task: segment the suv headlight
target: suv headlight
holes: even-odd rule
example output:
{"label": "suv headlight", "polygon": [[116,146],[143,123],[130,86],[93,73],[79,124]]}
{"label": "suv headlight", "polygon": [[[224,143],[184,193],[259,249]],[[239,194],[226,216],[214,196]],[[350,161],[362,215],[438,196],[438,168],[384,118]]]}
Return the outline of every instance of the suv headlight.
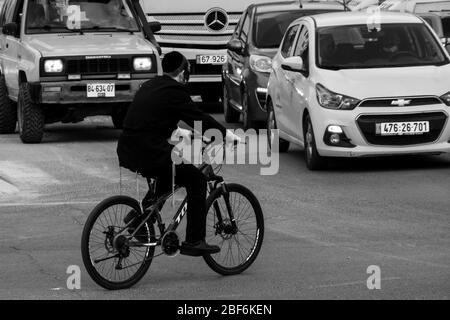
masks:
{"label": "suv headlight", "polygon": [[440,97],[441,100],[448,106],[450,106],[450,92],[449,92],[445,94]]}
{"label": "suv headlight", "polygon": [[147,71],[151,70],[152,66],[152,62],[150,57],[138,57],[133,59],[133,67],[135,71]]}
{"label": "suv headlight", "polygon": [[60,59],[49,59],[44,61],[44,71],[47,73],[61,73],[63,70],[63,61]]}
{"label": "suv headlight", "polygon": [[321,106],[328,109],[343,110],[352,110],[359,104],[360,100],[350,97],[332,92],[320,84],[316,84],[316,92],[318,101]]}
{"label": "suv headlight", "polygon": [[272,69],[272,59],[266,56],[252,55],[250,57],[250,66],[253,71],[261,72],[266,73],[270,73]]}

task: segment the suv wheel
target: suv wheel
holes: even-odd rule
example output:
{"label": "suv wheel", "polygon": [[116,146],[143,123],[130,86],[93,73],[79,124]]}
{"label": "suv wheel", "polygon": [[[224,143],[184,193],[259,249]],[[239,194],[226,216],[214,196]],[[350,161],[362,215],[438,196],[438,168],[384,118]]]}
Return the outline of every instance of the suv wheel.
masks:
{"label": "suv wheel", "polygon": [[228,123],[235,123],[239,121],[240,113],[236,110],[230,106],[229,99],[228,90],[226,86],[227,85],[223,85],[223,99],[222,97],[223,104],[225,121]]}
{"label": "suv wheel", "polygon": [[[272,134],[272,129],[277,129],[276,121],[272,101],[269,101],[267,105],[267,136],[269,149],[273,148],[272,147],[272,142],[274,138]],[[290,144],[290,142],[281,138],[279,138],[279,151],[280,153],[284,153],[288,151]]]}
{"label": "suv wheel", "polygon": [[325,157],[320,156],[317,150],[313,128],[311,120],[309,115],[307,115],[305,120],[304,129],[304,135],[305,155],[306,165],[309,170],[320,170],[326,167],[327,162]]}
{"label": "suv wheel", "polygon": [[243,91],[242,98],[242,119],[244,130],[253,129],[257,129],[257,124],[252,118],[251,120],[251,116],[249,113],[248,95],[247,91]]}
{"label": "suv wheel", "polygon": [[28,83],[21,83],[19,87],[18,104],[17,108],[18,114],[18,118],[19,134],[21,139],[23,143],[40,143],[43,137],[45,120],[43,112],[41,108],[38,104],[34,104],[31,100],[30,89]]}
{"label": "suv wheel", "polygon": [[123,127],[123,123],[125,119],[128,110],[128,106],[126,105],[122,106],[121,106],[114,109],[111,115],[111,117],[113,124],[116,129],[122,129]]}
{"label": "suv wheel", "polygon": [[17,121],[17,112],[15,104],[10,100],[8,96],[6,84],[3,74],[0,78],[0,134],[10,134],[15,132],[16,125]]}

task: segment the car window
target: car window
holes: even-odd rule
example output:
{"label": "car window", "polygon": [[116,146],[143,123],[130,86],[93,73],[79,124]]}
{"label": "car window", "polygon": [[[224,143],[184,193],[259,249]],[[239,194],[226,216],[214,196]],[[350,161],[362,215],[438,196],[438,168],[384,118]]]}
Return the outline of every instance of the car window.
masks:
{"label": "car window", "polygon": [[237,24],[233,34],[234,37],[238,37],[244,20],[247,14],[247,12],[244,12],[241,16],[239,20],[238,24]]}
{"label": "car window", "polygon": [[245,43],[247,42],[249,30],[250,28],[250,16],[248,13],[244,19],[244,20],[240,35],[240,39]]}
{"label": "car window", "polygon": [[322,68],[335,69],[360,68],[374,68],[431,65],[437,65],[449,63],[443,52],[443,47],[434,37],[425,24],[384,24],[379,30],[368,30],[367,25],[336,26],[319,28],[317,32],[317,65]]}
{"label": "car window", "polygon": [[302,26],[302,28],[299,35],[296,46],[294,51],[293,56],[302,56],[302,55],[307,47],[308,47],[309,35],[308,29],[306,26]]}
{"label": "car window", "polygon": [[86,32],[105,31],[111,32],[118,31],[138,31],[139,29],[135,19],[126,0],[29,0],[28,5],[26,21],[26,33],[39,33],[70,32],[74,30],[81,29]]}
{"label": "car window", "polygon": [[299,30],[299,25],[295,25],[293,26],[292,26],[286,31],[284,39],[282,43],[280,52],[283,57],[288,57],[290,51],[294,44],[294,41],[297,34],[298,28]]}
{"label": "car window", "polygon": [[295,20],[303,16],[312,15],[323,12],[323,10],[299,10],[297,11],[280,11],[255,13],[255,17],[254,38],[253,36],[254,43],[257,48],[278,48],[288,26]]}
{"label": "car window", "polygon": [[5,22],[6,11],[13,1],[14,0],[6,0],[2,7],[0,14],[0,26],[2,26],[6,23]]}
{"label": "car window", "polygon": [[442,21],[443,34],[445,38],[450,38],[450,17],[444,17],[443,16]]}
{"label": "car window", "polygon": [[18,1],[11,0],[13,1],[9,1],[7,8],[5,8],[5,14],[3,24],[7,24],[8,23],[13,22],[15,8],[16,6],[16,2]]}

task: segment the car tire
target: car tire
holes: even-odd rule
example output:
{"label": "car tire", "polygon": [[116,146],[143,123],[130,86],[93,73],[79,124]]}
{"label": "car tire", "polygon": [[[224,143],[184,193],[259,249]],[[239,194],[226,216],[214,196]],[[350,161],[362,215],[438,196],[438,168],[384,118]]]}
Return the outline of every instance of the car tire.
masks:
{"label": "car tire", "polygon": [[305,158],[306,164],[308,169],[313,171],[320,170],[324,169],[327,164],[327,158],[320,156],[317,150],[315,137],[314,133],[311,119],[308,114],[305,119],[304,126],[304,134],[305,154]]}
{"label": "car tire", "polygon": [[223,87],[223,98],[222,98],[224,113],[225,121],[228,123],[235,123],[239,122],[240,113],[232,107],[231,106],[230,107],[228,90],[225,84]]}
{"label": "car tire", "polygon": [[15,132],[17,120],[17,108],[15,104],[9,98],[6,85],[5,79],[2,74],[0,77],[0,134],[11,134]]}
{"label": "car tire", "polygon": [[42,140],[44,131],[45,119],[43,112],[40,105],[33,103],[31,99],[30,88],[28,83],[21,83],[19,87],[18,102],[17,106],[19,134],[20,138],[23,143],[40,143]]}
{"label": "car tire", "polygon": [[114,109],[111,115],[112,122],[115,128],[118,129],[123,129],[123,125],[125,118],[127,114],[128,108],[130,106],[126,105],[122,105],[124,106],[120,106]]}
{"label": "car tire", "polygon": [[246,90],[244,90],[242,94],[242,121],[244,129],[245,130],[254,129],[258,129],[258,123],[252,119],[249,110],[248,98],[248,94]]}
{"label": "car tire", "polygon": [[[277,129],[277,127],[274,110],[272,101],[269,100],[267,104],[267,119],[266,123],[267,131],[267,136],[269,149],[271,150],[272,146],[272,142],[273,138],[271,133],[271,129]],[[279,138],[279,151],[280,153],[284,153],[288,151],[290,144],[290,142],[281,138]]]}

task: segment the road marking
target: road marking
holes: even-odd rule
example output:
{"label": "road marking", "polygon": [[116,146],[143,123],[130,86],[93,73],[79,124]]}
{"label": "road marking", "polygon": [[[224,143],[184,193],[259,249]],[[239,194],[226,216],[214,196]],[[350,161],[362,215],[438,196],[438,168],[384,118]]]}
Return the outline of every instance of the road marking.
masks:
{"label": "road marking", "polygon": [[[311,286],[307,289],[316,289],[325,288],[342,287],[347,286],[362,285],[366,286],[367,282],[367,280],[363,280],[365,281],[361,281],[345,282],[341,283],[327,284],[312,286]],[[381,278],[382,281],[402,280],[404,278],[396,277],[391,277],[387,278]]]}
{"label": "road marking", "polygon": [[13,185],[1,179],[1,176],[0,179],[0,195],[2,194],[6,194],[8,195],[13,194],[19,192],[19,189]]}
{"label": "road marking", "polygon": [[23,163],[10,161],[0,161],[0,175],[9,178],[14,181],[18,183],[26,185],[33,184],[40,184],[44,183],[49,184],[53,184],[59,182],[54,177],[48,174],[39,168],[33,167]]}
{"label": "road marking", "polygon": [[97,201],[76,201],[54,202],[48,202],[44,203],[40,202],[25,202],[27,203],[21,202],[0,203],[0,207],[49,207],[54,206],[75,205],[91,205],[100,203],[101,199]]}

